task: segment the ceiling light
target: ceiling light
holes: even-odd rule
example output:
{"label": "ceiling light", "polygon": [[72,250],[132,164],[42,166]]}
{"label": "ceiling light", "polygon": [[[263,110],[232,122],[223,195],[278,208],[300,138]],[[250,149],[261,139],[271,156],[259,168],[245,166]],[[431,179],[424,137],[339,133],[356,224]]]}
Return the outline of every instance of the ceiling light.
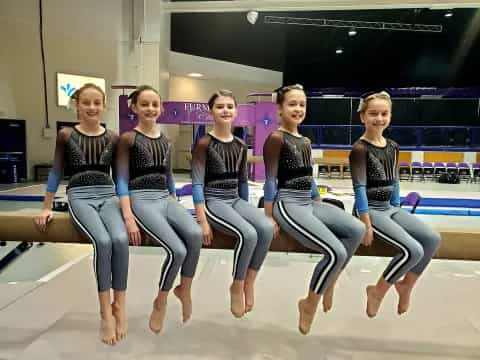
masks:
{"label": "ceiling light", "polygon": [[203,77],[203,74],[199,73],[189,73],[188,76],[190,77],[199,78]]}
{"label": "ceiling light", "polygon": [[349,30],[348,35],[352,37],[357,35],[357,31],[353,28]]}
{"label": "ceiling light", "polygon": [[447,18],[449,18],[453,16],[453,11],[451,10],[449,10],[443,15]]}
{"label": "ceiling light", "polygon": [[337,53],[335,54],[343,54],[343,49],[341,48],[337,48],[335,52]]}
{"label": "ceiling light", "polygon": [[256,22],[258,18],[259,14],[257,11],[252,10],[248,12],[246,16],[247,21],[252,25],[254,25]]}

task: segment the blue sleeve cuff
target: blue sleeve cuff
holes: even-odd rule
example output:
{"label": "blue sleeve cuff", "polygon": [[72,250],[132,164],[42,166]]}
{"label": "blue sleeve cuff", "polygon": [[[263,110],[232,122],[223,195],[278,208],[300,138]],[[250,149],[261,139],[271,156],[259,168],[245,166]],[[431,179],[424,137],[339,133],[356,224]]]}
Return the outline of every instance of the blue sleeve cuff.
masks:
{"label": "blue sleeve cuff", "polygon": [[167,177],[167,185],[169,193],[170,194],[176,195],[175,178],[171,175]]}
{"label": "blue sleeve cuff", "polygon": [[118,176],[117,178],[116,187],[116,191],[118,196],[127,196],[129,195],[128,180],[125,176]]}
{"label": "blue sleeve cuff", "polygon": [[368,201],[366,191],[366,186],[364,185],[355,185],[354,187],[355,199],[355,206],[356,210],[360,213],[367,213],[368,211]]}
{"label": "blue sleeve cuff", "polygon": [[264,200],[269,201],[273,201],[277,192],[277,188],[276,179],[269,179],[267,178],[264,185],[263,190],[264,188]]}
{"label": "blue sleeve cuff", "polygon": [[394,183],[393,188],[393,192],[392,197],[390,201],[390,204],[396,207],[399,207],[400,205],[400,188],[399,183],[398,181]]}
{"label": "blue sleeve cuff", "polygon": [[311,198],[314,199],[319,198],[320,196],[315,180],[312,177],[311,190]]}
{"label": "blue sleeve cuff", "polygon": [[193,203],[196,204],[202,204],[205,202],[203,190],[203,184],[193,184],[192,187],[192,193]]}
{"label": "blue sleeve cuff", "polygon": [[239,193],[239,197],[248,202],[249,194],[248,182],[246,181],[241,181],[243,182],[239,182],[239,187],[238,189]]}
{"label": "blue sleeve cuff", "polygon": [[47,192],[54,193],[57,191],[61,180],[62,174],[57,172],[52,168],[49,174],[47,184]]}

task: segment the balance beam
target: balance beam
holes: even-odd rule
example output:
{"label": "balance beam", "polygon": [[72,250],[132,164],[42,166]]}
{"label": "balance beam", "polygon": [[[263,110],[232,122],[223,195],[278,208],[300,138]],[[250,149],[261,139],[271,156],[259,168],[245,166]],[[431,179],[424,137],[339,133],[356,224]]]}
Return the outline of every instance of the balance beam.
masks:
{"label": "balance beam", "polygon": [[[33,217],[38,214],[38,210],[32,209],[24,209],[16,211],[0,211],[0,240],[7,241],[42,242],[65,243],[91,243],[88,239],[82,236],[74,227],[70,220],[68,212],[55,212],[53,219],[45,233],[39,232],[33,222]],[[441,259],[470,260],[480,260],[480,229],[469,229],[435,228],[442,234],[442,244],[435,257]],[[270,251],[313,253],[310,249],[304,247],[282,231],[280,235],[271,245]],[[391,256],[395,255],[395,250],[381,241],[374,241],[371,247],[360,246],[356,255],[371,256]],[[232,249],[234,245],[234,238],[215,231],[212,249]],[[153,245],[155,244],[144,235],[144,245]]]}

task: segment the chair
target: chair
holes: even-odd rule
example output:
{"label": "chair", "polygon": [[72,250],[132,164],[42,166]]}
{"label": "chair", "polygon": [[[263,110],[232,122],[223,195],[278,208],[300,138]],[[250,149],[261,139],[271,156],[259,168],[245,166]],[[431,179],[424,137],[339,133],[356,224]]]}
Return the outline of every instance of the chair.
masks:
{"label": "chair", "polygon": [[474,163],[472,164],[473,176],[473,182],[474,180],[475,184],[480,177],[480,163]]}
{"label": "chair", "polygon": [[343,165],[342,172],[342,178],[348,177],[349,179],[351,176],[351,169],[349,165]]}
{"label": "chair", "polygon": [[330,165],[330,177],[333,178],[341,178],[341,166],[339,165]]}
{"label": "chair", "polygon": [[318,167],[318,177],[327,177],[327,179],[330,175],[329,170],[329,166],[324,164],[319,164]]}
{"label": "chair", "polygon": [[447,162],[446,167],[446,172],[451,175],[457,175],[459,174],[459,170],[456,163],[452,162]]}
{"label": "chair", "polygon": [[411,214],[415,213],[417,207],[421,199],[421,197],[419,193],[417,192],[411,192],[407,194],[407,195],[403,200],[400,205],[400,207],[407,206],[412,206],[412,208],[410,211]]}
{"label": "chair", "polygon": [[414,179],[424,180],[424,171],[423,167],[421,163],[416,161],[411,163],[411,173],[410,180],[416,180]]}
{"label": "chair", "polygon": [[473,181],[472,180],[472,175],[470,167],[467,163],[466,163],[463,162],[458,164],[458,174],[461,180],[466,180],[469,182]]}
{"label": "chair", "polygon": [[423,169],[424,179],[427,179],[432,180],[434,177],[434,167],[432,163],[433,162],[423,162]]}
{"label": "chair", "polygon": [[434,178],[438,178],[439,176],[447,171],[447,169],[445,165],[445,163],[441,162],[435,162],[434,165]]}
{"label": "chair", "polygon": [[410,164],[407,162],[402,161],[402,162],[399,163],[399,176],[400,180],[410,180],[411,175],[411,171]]}

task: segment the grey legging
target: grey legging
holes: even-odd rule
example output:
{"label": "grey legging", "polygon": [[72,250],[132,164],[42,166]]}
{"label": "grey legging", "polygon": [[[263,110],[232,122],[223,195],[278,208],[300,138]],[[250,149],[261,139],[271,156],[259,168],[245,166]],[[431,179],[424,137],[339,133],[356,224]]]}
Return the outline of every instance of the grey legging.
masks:
{"label": "grey legging", "polygon": [[97,281],[98,291],[106,291],[112,288],[116,290],[126,290],[127,284],[129,258],[128,237],[117,197],[113,186],[104,185],[100,186],[89,186],[75,187],[68,190],[69,210],[74,225],[91,240],[94,248],[93,266]]}
{"label": "grey legging", "polygon": [[373,229],[378,238],[392,245],[399,250],[399,254],[394,257],[385,270],[383,274],[384,279],[390,283],[394,283],[409,271],[413,272],[417,274],[421,274],[429,263],[438,248],[440,244],[440,235],[420,220],[414,215],[398,207],[391,206],[386,210],[376,210],[369,207],[369,214]]}
{"label": "grey legging", "polygon": [[292,201],[278,200],[274,203],[273,216],[281,228],[304,246],[324,254],[321,261],[315,267],[310,284],[310,289],[318,294],[322,294],[335,278],[336,274],[345,267],[357,249],[364,236],[365,230],[363,223],[344,211],[332,205],[315,201]]}
{"label": "grey legging", "polygon": [[163,264],[159,284],[160,291],[169,291],[172,287],[175,279],[181,267],[181,275],[184,277],[193,277],[195,273],[198,262],[202,241],[202,233],[200,227],[186,209],[175,200],[168,196],[168,192],[156,190],[135,190],[130,192],[131,206],[135,217],[140,227],[160,245],[165,249],[167,256]]}
{"label": "grey legging", "polygon": [[207,199],[205,203],[205,213],[210,224],[216,229],[227,234],[235,236],[237,240],[234,251],[233,276],[235,280],[244,280],[248,269],[259,270],[268,252],[273,236],[273,224],[264,214],[261,210],[253,206],[241,198],[226,200]]}

